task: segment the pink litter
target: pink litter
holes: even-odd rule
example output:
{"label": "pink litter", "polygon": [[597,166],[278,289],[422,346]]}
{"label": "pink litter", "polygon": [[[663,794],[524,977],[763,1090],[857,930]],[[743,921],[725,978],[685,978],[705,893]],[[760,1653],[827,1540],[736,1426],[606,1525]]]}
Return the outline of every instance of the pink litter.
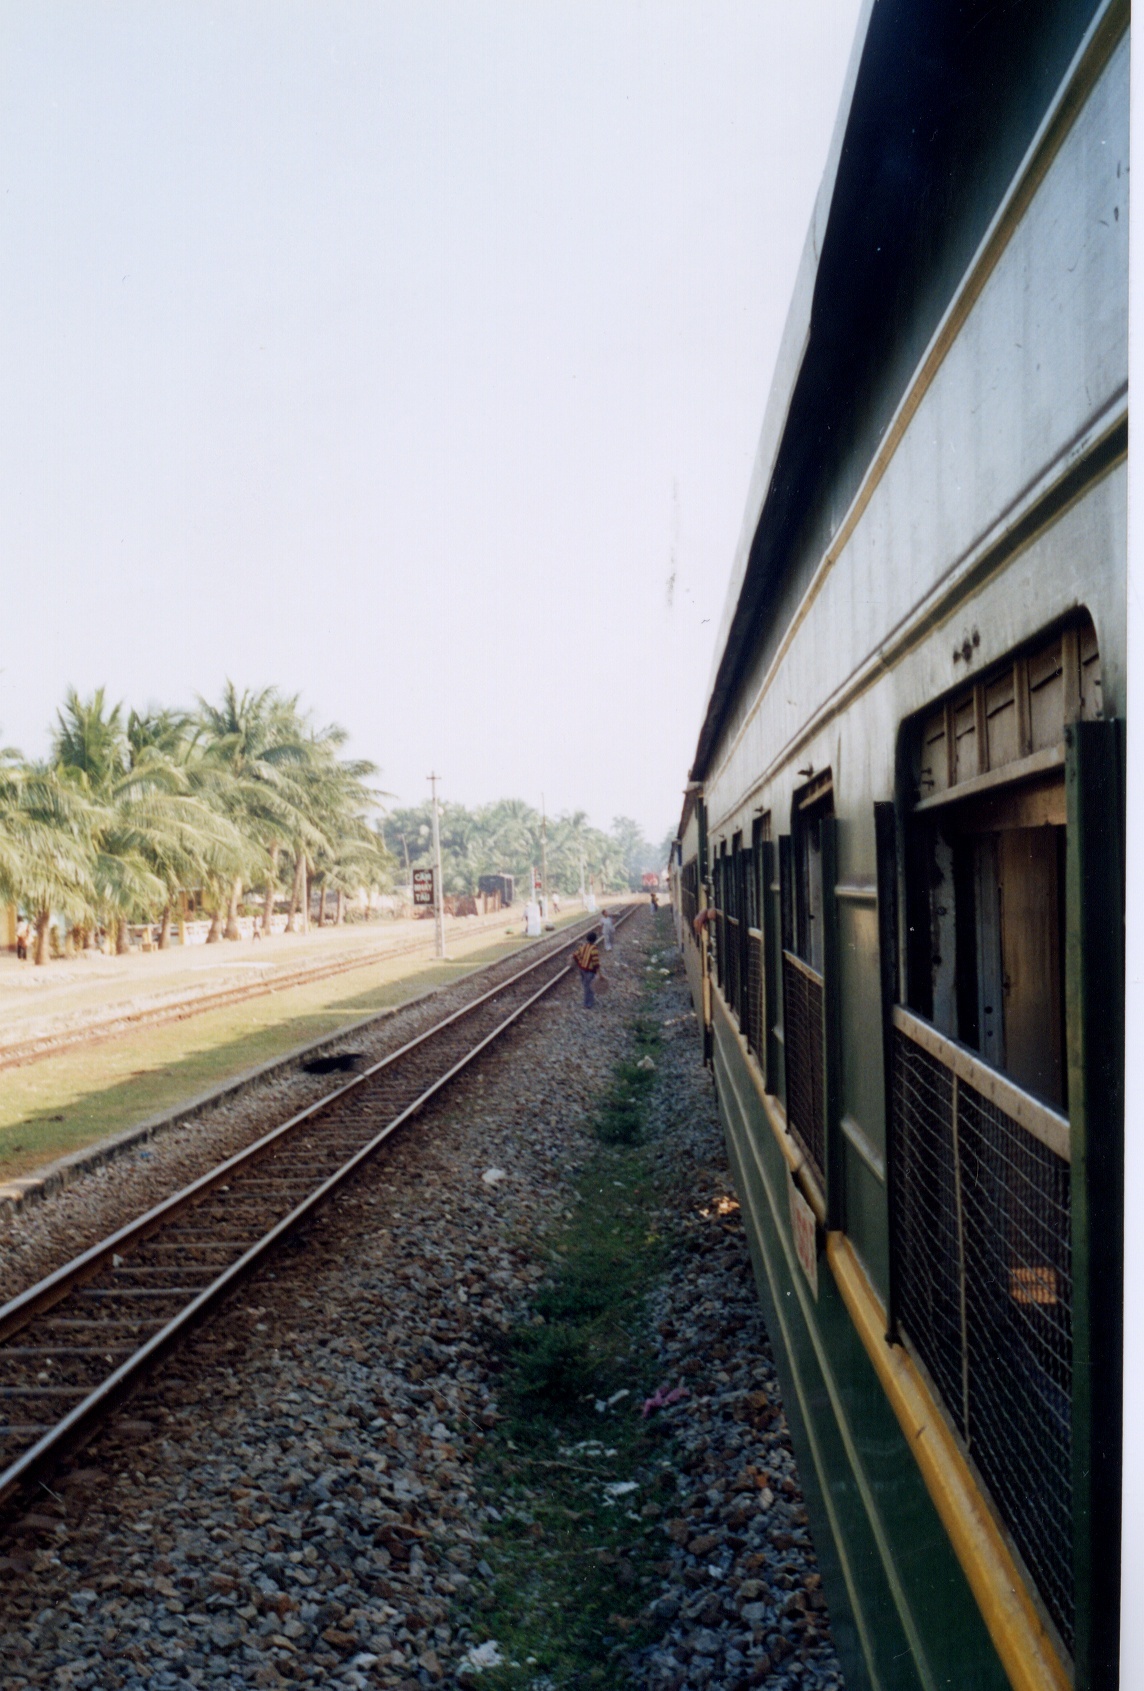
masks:
{"label": "pink litter", "polygon": [[645,1400],[641,1413],[643,1418],[647,1418],[653,1411],[669,1406],[689,1396],[688,1389],[681,1384],[668,1391],[664,1386],[659,1387],[653,1395]]}

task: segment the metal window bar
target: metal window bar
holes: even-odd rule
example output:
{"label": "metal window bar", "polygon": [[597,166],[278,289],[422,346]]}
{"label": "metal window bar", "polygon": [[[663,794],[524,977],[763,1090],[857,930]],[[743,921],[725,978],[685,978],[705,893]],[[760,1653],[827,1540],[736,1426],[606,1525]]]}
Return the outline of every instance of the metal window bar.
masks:
{"label": "metal window bar", "polygon": [[904,1335],[928,1370],[1067,1649],[1075,1640],[1072,1550],[1071,1401],[1072,1376],[1069,1125],[1063,1117],[900,1006],[893,1008],[892,1087],[894,1180],[891,1225],[898,1318]]}
{"label": "metal window bar", "polygon": [[825,1092],[823,1029],[823,978],[793,952],[783,950],[784,1003],[787,1126],[807,1156],[821,1184],[825,1181]]}

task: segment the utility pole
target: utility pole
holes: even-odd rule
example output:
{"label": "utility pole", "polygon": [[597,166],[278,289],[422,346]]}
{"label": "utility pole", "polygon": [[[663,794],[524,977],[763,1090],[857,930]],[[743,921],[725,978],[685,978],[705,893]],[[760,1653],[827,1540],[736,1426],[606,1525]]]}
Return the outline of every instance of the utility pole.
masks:
{"label": "utility pole", "polygon": [[549,895],[546,846],[547,837],[545,799],[542,792],[542,821],[541,832],[542,868],[543,918],[546,923],[549,919]]}
{"label": "utility pole", "polygon": [[583,851],[581,848],[579,860],[579,893],[581,908],[585,908],[585,864]]}
{"label": "utility pole", "polygon": [[431,784],[432,796],[432,833],[435,862],[435,900],[436,954],[439,959],[444,959],[446,955],[445,949],[444,926],[442,869],[439,824],[439,810],[437,798],[437,783],[440,778],[434,772],[428,778]]}

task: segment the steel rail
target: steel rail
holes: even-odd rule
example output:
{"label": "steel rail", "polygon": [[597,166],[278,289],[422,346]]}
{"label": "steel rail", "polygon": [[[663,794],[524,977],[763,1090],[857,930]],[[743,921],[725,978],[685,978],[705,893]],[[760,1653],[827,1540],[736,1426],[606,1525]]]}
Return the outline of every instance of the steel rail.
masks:
{"label": "steel rail", "polygon": [[0,1307],[0,1346],[36,1315],[42,1314],[100,1271],[120,1249],[142,1242],[173,1216],[194,1203],[227,1178],[267,1152],[306,1121],[311,1120],[457,1022],[548,963],[582,937],[578,933],[433,1024],[407,1042],[308,1105],[247,1146],[116,1231]]}
{"label": "steel rail", "polygon": [[[0,1349],[0,1361],[6,1356],[124,1355],[123,1335],[113,1329],[157,1328],[105,1378],[89,1390],[40,1382],[28,1387],[0,1387],[0,1399],[84,1396],[74,1407],[0,1473],[0,1507],[8,1504],[68,1451],[84,1441],[159,1359],[192,1330],[306,1218],[380,1149],[382,1145],[572,971],[567,961],[390,1119],[203,1287],[179,1286],[156,1289],[148,1297],[185,1297],[188,1301],[170,1318],[140,1319],[113,1313],[89,1326],[108,1333],[108,1343],[79,1347],[25,1346]],[[579,931],[529,965],[450,1014],[185,1187],[0,1307],[0,1344],[80,1290],[125,1249],[143,1243],[213,1190],[228,1191],[227,1179],[279,1145],[289,1135],[483,1005],[555,961],[583,937]],[[8,1425],[9,1436],[30,1435],[40,1427]],[[105,1294],[109,1301],[132,1295],[130,1289],[110,1287]],[[615,925],[621,926],[639,906],[630,906],[620,914]],[[214,1271],[218,1264],[194,1264],[193,1269]],[[171,1274],[185,1273],[187,1267],[172,1265]],[[67,1328],[90,1324],[68,1320]]]}

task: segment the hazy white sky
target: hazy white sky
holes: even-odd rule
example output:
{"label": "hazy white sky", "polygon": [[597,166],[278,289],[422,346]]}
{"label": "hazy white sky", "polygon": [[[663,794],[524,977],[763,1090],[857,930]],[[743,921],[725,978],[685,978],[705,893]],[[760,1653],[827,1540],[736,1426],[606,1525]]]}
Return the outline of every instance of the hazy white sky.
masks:
{"label": "hazy white sky", "polygon": [[0,604],[0,740],[39,756],[66,685],[142,705],[216,694],[224,680],[299,690],[321,719],[342,721],[402,802],[418,802],[436,765],[447,796],[471,803],[511,794],[592,815],[633,814],[656,839],[677,819],[772,368],[854,32],[859,0],[569,4],[402,3],[13,0],[0,15]]}

